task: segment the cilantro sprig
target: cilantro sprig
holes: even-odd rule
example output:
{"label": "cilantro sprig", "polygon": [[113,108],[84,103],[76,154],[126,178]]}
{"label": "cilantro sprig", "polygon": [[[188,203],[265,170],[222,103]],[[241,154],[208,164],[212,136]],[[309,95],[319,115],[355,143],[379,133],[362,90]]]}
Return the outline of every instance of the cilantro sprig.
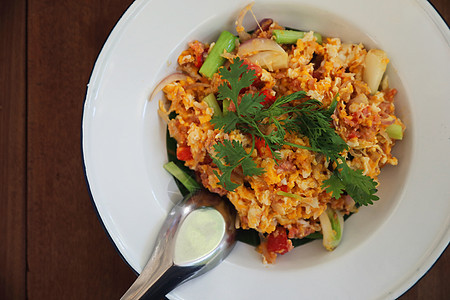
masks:
{"label": "cilantro sprig", "polygon": [[330,193],[331,191],[333,197],[337,199],[345,192],[358,204],[367,206],[380,198],[374,194],[377,192],[376,186],[377,184],[370,176],[363,175],[362,170],[354,170],[347,165],[343,157],[339,156],[339,159],[335,161],[337,165],[329,179],[323,181],[322,188],[325,188],[326,192]]}
{"label": "cilantro sprig", "polygon": [[254,143],[251,151],[247,154],[242,144],[239,141],[233,140],[234,141],[224,140],[223,143],[214,144],[214,148],[217,153],[217,156],[212,158],[214,162],[222,173],[220,176],[214,169],[214,174],[218,177],[220,186],[221,185],[231,192],[240,185],[231,181],[231,174],[233,170],[239,166],[241,166],[244,174],[248,176],[261,175],[264,171],[263,169],[259,168],[250,156],[254,147]]}
{"label": "cilantro sprig", "polygon": [[[218,88],[218,100],[231,100],[234,104],[236,111],[229,111],[223,115],[214,116],[211,121],[216,129],[221,129],[227,133],[237,130],[250,135],[252,139],[252,148],[248,154],[241,142],[225,140],[221,143],[216,144],[214,148],[217,153],[213,160],[222,174],[214,171],[221,185],[229,191],[232,191],[240,185],[231,180],[231,176],[234,169],[241,166],[244,176],[260,175],[265,171],[258,167],[251,157],[255,144],[256,137],[262,139],[269,148],[275,160],[280,160],[279,151],[283,145],[306,149],[323,154],[331,163],[335,163],[336,167],[329,179],[324,181],[322,187],[334,197],[338,198],[345,192],[361,205],[373,204],[378,198],[375,194],[377,190],[375,181],[368,176],[363,175],[361,170],[354,170],[349,167],[341,153],[348,150],[348,146],[331,125],[331,117],[337,105],[335,98],[328,109],[323,108],[319,101],[312,99],[297,105],[287,105],[293,101],[304,98],[306,94],[303,90],[277,99],[271,106],[265,106],[261,104],[266,97],[262,94],[245,92],[241,94],[243,90],[249,87],[256,78],[254,70],[248,68],[241,59],[235,58],[229,69],[221,68],[218,72],[224,81]],[[299,134],[308,137],[310,146],[305,146],[292,143],[286,141],[286,132]]]}

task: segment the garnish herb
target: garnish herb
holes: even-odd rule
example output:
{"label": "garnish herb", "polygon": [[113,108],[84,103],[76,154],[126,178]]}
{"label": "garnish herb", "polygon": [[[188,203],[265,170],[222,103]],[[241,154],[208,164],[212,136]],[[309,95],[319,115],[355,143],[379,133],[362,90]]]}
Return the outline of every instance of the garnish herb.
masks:
{"label": "garnish herb", "polygon": [[346,164],[344,158],[340,157],[337,161],[337,166],[334,170],[332,176],[328,179],[324,181],[322,187],[326,189],[326,192],[332,192],[332,196],[337,199],[344,191],[358,204],[367,206],[380,198],[374,194],[377,192],[376,183],[371,177],[364,175],[361,170],[353,170]]}
{"label": "garnish herb", "polygon": [[[219,143],[213,146],[218,156],[212,157],[213,161],[222,173],[220,176],[215,170],[214,174],[218,177],[220,185],[224,186],[227,190],[231,191],[237,188],[240,185],[231,181],[231,174],[233,170],[241,165],[244,175],[249,176],[258,175],[262,174],[265,170],[258,168],[256,164],[250,156],[254,148],[254,142],[252,149],[248,155],[241,142],[235,140],[231,141],[224,139],[223,143]],[[223,164],[222,160],[226,163],[227,164]]]}
{"label": "garnish herb", "polygon": [[[311,150],[323,154],[330,162],[336,165],[331,177],[323,182],[323,187],[337,199],[345,191],[358,203],[362,205],[372,204],[378,197],[374,195],[377,190],[375,181],[368,176],[363,175],[361,170],[353,170],[346,164],[345,159],[341,154],[344,150],[348,150],[348,146],[345,142],[336,132],[331,125],[331,117],[338,102],[335,98],[328,109],[324,109],[318,100],[308,100],[296,106],[286,105],[294,100],[305,98],[306,92],[300,91],[277,99],[271,106],[263,106],[265,96],[261,94],[243,93],[239,99],[242,90],[250,86],[256,78],[254,70],[248,68],[242,59],[235,58],[229,69],[220,68],[219,73],[225,81],[219,86],[217,100],[232,101],[237,111],[230,111],[222,115],[215,115],[211,121],[216,129],[221,129],[228,133],[236,129],[252,136],[252,147],[249,153],[246,152],[241,142],[227,140],[214,146],[217,155],[212,159],[222,173],[215,172],[220,184],[229,191],[232,191],[240,185],[231,180],[232,171],[240,166],[245,176],[261,175],[265,170],[258,167],[251,157],[255,144],[255,138],[262,139],[269,148],[275,160],[280,160],[280,155],[278,151],[284,145]],[[285,140],[287,132],[306,136],[309,140],[310,146],[306,146],[290,143]]]}

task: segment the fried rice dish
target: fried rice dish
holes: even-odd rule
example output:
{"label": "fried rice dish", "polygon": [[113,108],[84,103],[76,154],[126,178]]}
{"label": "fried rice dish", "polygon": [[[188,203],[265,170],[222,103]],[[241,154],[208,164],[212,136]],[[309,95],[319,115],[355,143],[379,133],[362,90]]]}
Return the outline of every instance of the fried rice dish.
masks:
{"label": "fried rice dish", "polygon": [[[333,250],[339,242],[343,232],[343,217],[356,212],[362,206],[370,205],[377,200],[378,177],[384,165],[397,165],[398,160],[390,153],[397,140],[402,140],[405,126],[395,113],[394,99],[397,91],[390,87],[385,71],[389,59],[384,51],[377,49],[367,49],[361,44],[349,44],[336,37],[326,37],[314,32],[287,29],[272,19],[264,19],[256,24],[254,30],[247,32],[242,25],[243,14],[251,11],[249,5],[241,13],[236,24],[236,34],[224,33],[214,42],[191,41],[178,57],[178,72],[164,79],[155,91],[163,91],[166,99],[160,101],[159,114],[167,122],[169,134],[177,143],[177,159],[194,172],[196,181],[210,191],[225,197],[234,205],[238,214],[235,227],[258,232],[261,242],[257,248],[265,263],[274,263],[278,254],[285,254],[294,248],[293,241],[314,236],[321,238],[326,249]],[[222,35],[228,38],[224,48]]]}

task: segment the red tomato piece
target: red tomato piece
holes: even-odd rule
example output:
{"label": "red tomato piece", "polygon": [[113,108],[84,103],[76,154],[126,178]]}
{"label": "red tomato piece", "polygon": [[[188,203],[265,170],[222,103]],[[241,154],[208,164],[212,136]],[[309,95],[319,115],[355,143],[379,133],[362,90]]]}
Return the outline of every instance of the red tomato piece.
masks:
{"label": "red tomato piece", "polygon": [[177,149],[177,158],[180,160],[185,161],[189,160],[193,158],[190,147],[188,146],[178,146]]}
{"label": "red tomato piece", "polygon": [[196,58],[195,66],[198,68],[200,68],[203,64],[203,54],[199,54],[201,55],[197,55]]}
{"label": "red tomato piece", "polygon": [[265,97],[265,100],[260,104],[267,106],[265,105],[269,106],[275,102],[276,98],[276,97],[272,95],[272,89],[266,89],[261,92]]}
{"label": "red tomato piece", "polygon": [[203,55],[205,51],[205,46],[201,43],[198,41],[194,41],[190,43],[189,42],[189,47],[193,50],[195,58],[195,62],[194,63],[195,67],[199,68],[203,65],[204,59]]}
{"label": "red tomato piece", "polygon": [[280,190],[284,192],[287,192],[288,190],[288,186],[286,185],[282,185],[281,187],[280,185]]}
{"label": "red tomato piece", "polygon": [[390,89],[385,95],[385,99],[390,102],[392,102],[394,100],[394,96],[397,94],[397,90],[395,89]]}
{"label": "red tomato piece", "polygon": [[357,135],[353,132],[350,133],[350,135],[349,133],[347,137],[350,139],[357,137]]}
{"label": "red tomato piece", "polygon": [[257,150],[259,156],[264,157],[271,157],[272,155],[272,154],[268,145],[266,145],[265,141],[262,139],[258,137],[255,137],[255,146]]}
{"label": "red tomato piece", "polygon": [[253,70],[255,71],[255,75],[256,77],[252,84],[252,86],[258,87],[261,85],[262,85],[261,77],[262,73],[262,68],[258,65],[251,62],[247,59],[244,59],[244,63],[243,64],[247,65],[247,69],[249,70]]}
{"label": "red tomato piece", "polygon": [[258,65],[251,62],[247,59],[244,59],[244,63],[243,64],[247,65],[247,69],[250,70],[254,70],[257,77],[260,77],[262,74],[262,68]]}
{"label": "red tomato piece", "polygon": [[267,239],[267,249],[268,251],[280,254],[284,254],[288,252],[293,249],[292,243],[287,237],[286,229],[281,226],[278,226],[275,231],[274,231],[270,234],[269,235]]}

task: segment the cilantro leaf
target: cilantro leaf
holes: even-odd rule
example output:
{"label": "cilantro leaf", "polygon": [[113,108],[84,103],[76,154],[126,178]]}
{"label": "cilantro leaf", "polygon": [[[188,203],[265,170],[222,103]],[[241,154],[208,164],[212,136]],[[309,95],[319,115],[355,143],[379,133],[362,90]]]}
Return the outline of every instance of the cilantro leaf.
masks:
{"label": "cilantro leaf", "polygon": [[325,188],[326,193],[331,193],[334,198],[338,199],[345,189],[345,185],[343,183],[340,175],[338,171],[336,170],[335,170],[332,175],[329,179],[323,181],[322,188]]}
{"label": "cilantro leaf", "polygon": [[358,204],[367,206],[380,198],[374,194],[377,192],[376,183],[371,177],[362,174],[362,170],[354,170],[347,165],[342,157],[340,157],[338,165],[329,179],[323,181],[323,186],[328,194],[331,192],[334,198],[338,199],[344,191]]}
{"label": "cilantro leaf", "polygon": [[229,141],[231,140],[224,140],[223,143],[218,143],[214,145],[214,148],[217,153],[217,157],[224,160],[228,165],[234,165],[239,164],[239,163],[247,154],[241,143],[239,141],[235,140]]}
{"label": "cilantro leaf", "polygon": [[260,103],[264,101],[264,95],[258,94],[254,94],[254,95],[247,93],[248,94],[244,94],[238,107],[242,118],[251,118],[257,116],[263,107],[264,106]]}
{"label": "cilantro leaf", "polygon": [[219,68],[219,75],[225,80],[229,83],[223,82],[218,88],[218,95],[217,99],[220,100],[228,99],[232,100],[238,110],[238,97],[242,89],[250,86],[256,78],[255,71],[253,70],[248,70],[246,65],[239,58],[235,58],[230,66],[230,70],[223,68]]}
{"label": "cilantro leaf", "polygon": [[222,116],[215,115],[211,120],[211,123],[214,124],[214,128],[217,129],[222,129],[224,132],[229,133],[233,130],[236,129],[236,125],[239,121],[240,119],[236,113],[231,111],[228,112],[228,113]]}
{"label": "cilantro leaf", "polygon": [[[215,170],[213,170],[213,172],[219,180],[219,184],[225,188],[226,190],[231,191],[235,190],[236,188],[240,186],[240,185],[231,181],[231,174],[234,168],[230,167],[226,167],[222,170],[222,174],[221,175]],[[213,157],[213,161],[217,164],[215,161]]]}
{"label": "cilantro leaf", "polygon": [[374,194],[377,192],[376,183],[371,177],[363,175],[362,170],[354,170],[350,168],[347,164],[343,164],[339,166],[342,167],[341,174],[342,181],[345,186],[345,190],[352,198],[358,204],[367,206],[368,205],[379,199],[380,198]]}
{"label": "cilantro leaf", "polygon": [[216,170],[214,173],[219,180],[219,184],[229,191],[233,190],[240,185],[231,181],[231,175],[233,170],[241,165],[244,176],[250,176],[263,174],[264,170],[258,167],[251,157],[250,155],[253,151],[253,147],[248,155],[241,142],[235,140],[231,141],[225,139],[222,143],[218,143],[214,145],[214,148],[217,153],[212,159],[222,173],[220,176]]}

